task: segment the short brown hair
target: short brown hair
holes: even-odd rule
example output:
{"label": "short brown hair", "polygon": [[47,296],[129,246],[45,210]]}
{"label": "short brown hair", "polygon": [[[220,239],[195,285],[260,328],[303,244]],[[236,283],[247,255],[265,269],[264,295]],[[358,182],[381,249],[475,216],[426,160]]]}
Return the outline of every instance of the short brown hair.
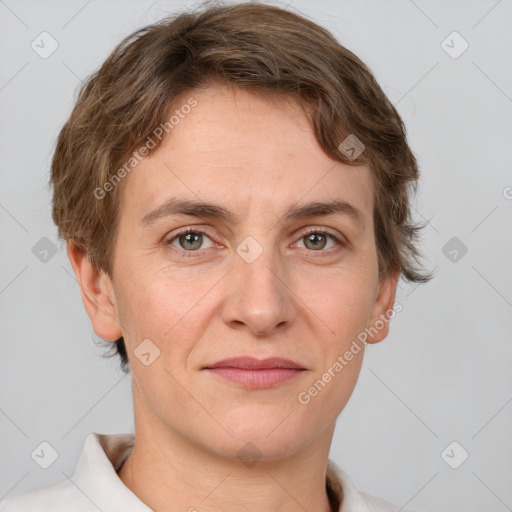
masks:
{"label": "short brown hair", "polygon": [[[112,256],[116,233],[119,187],[114,186],[104,198],[98,199],[95,191],[108,182],[139,146],[150,137],[156,128],[167,121],[170,105],[184,94],[217,83],[243,88],[266,94],[283,94],[297,101],[308,114],[316,139],[328,156],[350,165],[367,165],[371,171],[374,200],[374,220],[380,279],[397,269],[407,281],[426,282],[432,277],[418,266],[420,254],[416,243],[421,225],[412,222],[410,200],[419,176],[417,162],[407,143],[405,127],[397,111],[381,89],[372,73],[360,59],[336,40],[328,31],[304,17],[278,7],[252,2],[232,5],[216,5],[187,11],[136,31],[121,42],[102,65],[82,86],[74,110],[59,134],[51,169],[51,183],[53,187],[53,217],[61,238],[74,241],[96,267],[112,276]],[[339,149],[341,144],[351,134],[366,147],[355,160]],[[121,356],[122,368],[126,371],[128,361],[124,341],[120,337],[113,352]]]}

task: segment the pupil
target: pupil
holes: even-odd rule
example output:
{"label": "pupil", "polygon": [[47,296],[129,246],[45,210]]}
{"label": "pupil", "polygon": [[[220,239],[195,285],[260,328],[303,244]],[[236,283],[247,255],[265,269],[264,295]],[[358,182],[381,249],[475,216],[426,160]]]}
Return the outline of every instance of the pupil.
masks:
{"label": "pupil", "polygon": [[323,244],[317,239],[320,239],[324,237],[324,235],[316,234],[310,234],[308,237],[309,242],[311,242],[313,246],[313,247],[317,247],[321,246],[321,248],[323,248]]}
{"label": "pupil", "polygon": [[[188,234],[184,235],[185,241],[186,244],[192,244],[191,248],[196,249],[202,244],[196,242],[200,239],[200,237],[203,235],[191,233],[186,233]],[[190,249],[190,245],[189,246]]]}

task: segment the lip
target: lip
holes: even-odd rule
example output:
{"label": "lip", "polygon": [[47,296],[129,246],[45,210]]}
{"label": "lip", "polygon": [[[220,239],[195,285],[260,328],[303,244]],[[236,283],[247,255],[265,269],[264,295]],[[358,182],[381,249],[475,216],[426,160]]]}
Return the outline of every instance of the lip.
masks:
{"label": "lip", "polygon": [[273,369],[279,368],[286,369],[295,369],[304,370],[304,368],[297,363],[291,360],[277,357],[272,358],[260,359],[248,356],[241,356],[222,360],[212,364],[207,365],[205,369],[222,368],[228,368],[226,367],[250,370]]}
{"label": "lip", "polygon": [[226,380],[237,383],[250,388],[269,388],[297,377],[306,369],[301,366],[297,363],[289,359],[277,358],[258,359],[244,356],[223,360],[206,366],[204,369]]}

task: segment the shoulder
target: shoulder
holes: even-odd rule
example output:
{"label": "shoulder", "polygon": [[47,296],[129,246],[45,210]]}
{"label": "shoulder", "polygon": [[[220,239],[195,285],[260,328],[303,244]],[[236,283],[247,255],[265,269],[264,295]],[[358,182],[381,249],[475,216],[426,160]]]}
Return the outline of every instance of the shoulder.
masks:
{"label": "shoulder", "polygon": [[30,491],[8,498],[0,503],[0,512],[69,512],[69,506],[72,502],[76,511],[86,511],[94,509],[84,496],[70,481],[65,481],[49,487]]}

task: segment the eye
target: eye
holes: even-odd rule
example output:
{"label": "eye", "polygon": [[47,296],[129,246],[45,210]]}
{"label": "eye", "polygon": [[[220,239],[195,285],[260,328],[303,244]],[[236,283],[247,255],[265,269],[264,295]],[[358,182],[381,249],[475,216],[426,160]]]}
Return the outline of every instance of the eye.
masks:
{"label": "eye", "polygon": [[299,242],[304,241],[305,248],[314,251],[318,252],[322,252],[322,249],[325,249],[329,241],[334,242],[334,246],[342,246],[344,245],[335,235],[328,231],[323,229],[313,228],[303,234]]}
{"label": "eye", "polygon": [[[207,247],[202,247],[205,237],[212,242],[204,230],[188,228],[176,234],[172,237],[167,240],[166,243],[167,244],[187,252],[194,252],[202,248],[205,249],[213,246],[213,243]],[[173,243],[174,240],[179,244],[178,246]]]}
{"label": "eye", "polygon": [[[173,247],[181,256],[193,256],[202,249],[208,249],[215,245],[210,238],[206,231],[189,227],[175,234],[166,240],[165,244]],[[332,233],[324,229],[318,228],[311,228],[306,231],[295,245],[304,242],[303,247],[311,252],[328,252],[322,249],[331,249],[337,246],[342,247],[346,245]],[[204,244],[207,239],[210,243],[205,248]],[[327,247],[330,241],[334,245]]]}

